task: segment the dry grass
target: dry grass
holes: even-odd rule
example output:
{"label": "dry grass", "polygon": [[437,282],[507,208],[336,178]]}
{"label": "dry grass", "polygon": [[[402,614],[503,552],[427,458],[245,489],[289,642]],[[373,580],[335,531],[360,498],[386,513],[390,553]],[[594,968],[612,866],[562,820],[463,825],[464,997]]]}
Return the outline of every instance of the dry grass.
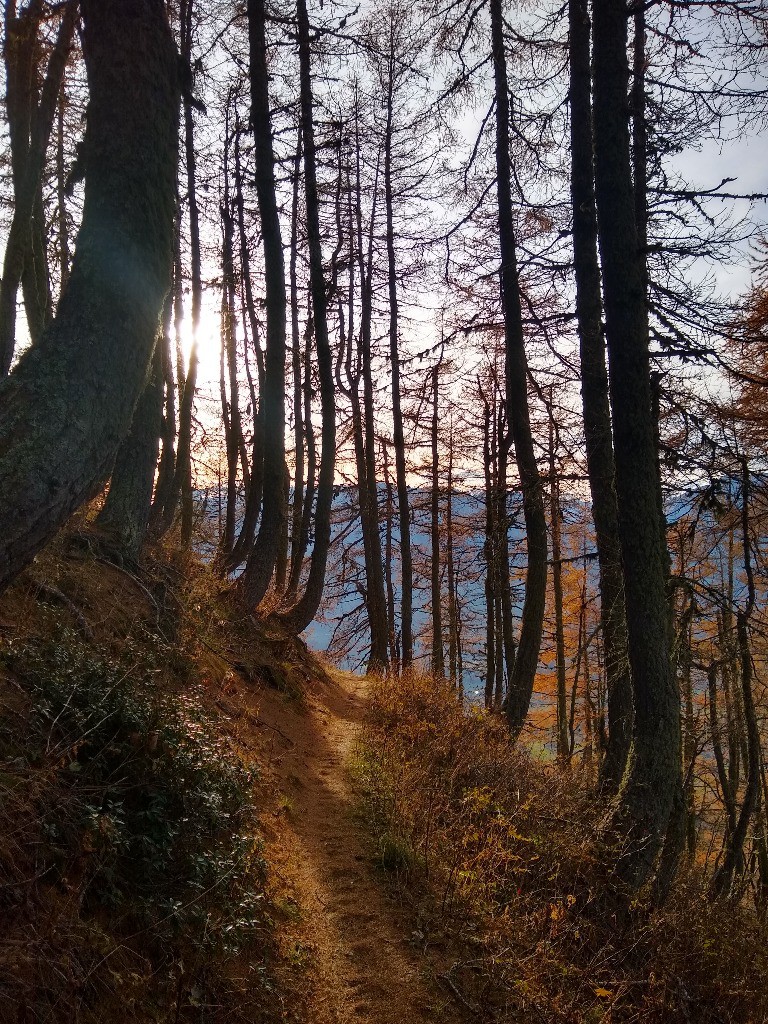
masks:
{"label": "dry grass", "polygon": [[102,1024],[114,1021],[264,1022],[282,1019],[280,997],[271,989],[272,923],[252,793],[258,771],[222,725],[216,699],[231,672],[278,686],[296,686],[298,653],[282,655],[282,638],[269,638],[248,618],[231,623],[221,584],[201,565],[169,551],[156,551],[141,571],[108,565],[84,534],[74,533],[55,543],[0,600],[0,1020],[23,1024]]}
{"label": "dry grass", "polygon": [[738,1022],[754,1024],[768,1020],[768,957],[766,929],[746,907],[708,904],[702,879],[692,872],[683,875],[664,910],[655,909],[644,895],[628,904],[614,895],[611,880],[603,874],[595,843],[602,811],[577,769],[567,774],[531,761],[510,746],[503,723],[481,712],[464,712],[448,688],[425,677],[383,681],[377,688],[367,730],[356,764],[381,861],[415,905],[415,926],[425,942],[448,946],[452,963],[442,981],[479,1020],[562,1022]]}

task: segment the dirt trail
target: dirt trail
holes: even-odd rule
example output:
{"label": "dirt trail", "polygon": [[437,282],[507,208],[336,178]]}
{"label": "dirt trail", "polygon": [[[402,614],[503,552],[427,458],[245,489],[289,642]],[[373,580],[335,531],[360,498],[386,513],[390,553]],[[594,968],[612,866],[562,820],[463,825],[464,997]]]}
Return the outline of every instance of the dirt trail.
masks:
{"label": "dirt trail", "polygon": [[409,941],[411,930],[406,916],[386,893],[384,880],[373,862],[361,824],[355,818],[347,766],[364,712],[366,680],[345,674],[319,686],[294,705],[275,694],[260,694],[256,718],[273,778],[282,795],[265,822],[266,855],[279,889],[278,904],[284,911],[283,957],[301,979],[289,998],[288,1019],[323,1024],[366,1022],[373,1024],[418,1024],[423,1021],[458,1021],[452,1001],[429,979],[427,959]]}

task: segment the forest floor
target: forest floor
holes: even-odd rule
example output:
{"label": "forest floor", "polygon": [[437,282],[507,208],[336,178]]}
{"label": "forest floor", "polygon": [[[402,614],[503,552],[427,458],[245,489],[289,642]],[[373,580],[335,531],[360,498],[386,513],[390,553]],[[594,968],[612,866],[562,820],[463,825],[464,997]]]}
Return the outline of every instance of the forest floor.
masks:
{"label": "forest floor", "polygon": [[601,813],[586,773],[561,773],[512,748],[504,723],[493,716],[467,714],[452,690],[425,677],[376,681],[334,671],[274,623],[243,615],[207,568],[170,550],[138,571],[109,564],[76,533],[46,551],[0,601],[0,1022],[78,1024],[177,1022],[181,1024],[465,1024],[469,1020],[652,1024],[767,1021],[765,924],[746,904],[715,914],[696,872],[683,874],[668,905],[660,909],[640,894],[619,930],[594,897],[606,883],[592,844]]}
{"label": "forest floor", "polygon": [[351,779],[350,766],[365,711],[368,683],[365,677],[335,672],[292,699],[276,691],[235,686],[227,710],[241,745],[255,745],[262,774],[260,818],[271,879],[271,897],[279,913],[280,983],[285,995],[285,1019],[320,1024],[416,1024],[423,1021],[460,1021],[454,1000],[435,980],[441,968],[434,951],[423,953],[407,907],[401,904],[377,861],[370,837],[358,811],[358,802]]}

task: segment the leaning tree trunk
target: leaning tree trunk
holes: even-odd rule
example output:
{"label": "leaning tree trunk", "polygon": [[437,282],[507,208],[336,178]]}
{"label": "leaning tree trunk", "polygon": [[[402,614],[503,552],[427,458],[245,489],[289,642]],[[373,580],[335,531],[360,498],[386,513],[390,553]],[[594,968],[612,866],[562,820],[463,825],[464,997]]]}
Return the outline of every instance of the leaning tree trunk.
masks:
{"label": "leaning tree trunk", "polygon": [[301,632],[311,623],[320,605],[324,588],[326,565],[330,544],[335,458],[335,405],[333,364],[327,326],[327,291],[324,277],[319,219],[319,202],[317,182],[310,58],[310,36],[308,15],[305,0],[297,1],[300,72],[301,114],[305,169],[305,194],[311,289],[320,390],[322,435],[315,518],[314,542],[307,581],[304,592],[297,602],[280,616],[282,622],[293,632]]}
{"label": "leaning tree trunk", "polygon": [[670,659],[666,585],[666,558],[659,515],[661,502],[650,388],[648,319],[645,290],[644,254],[640,250],[635,214],[627,110],[627,11],[623,0],[594,0],[594,97],[596,194],[603,276],[613,424],[620,545],[624,575],[629,661],[633,686],[635,712],[632,750],[611,825],[628,840],[616,872],[632,887],[642,884],[652,872],[681,783],[679,694]]}
{"label": "leaning tree trunk", "polygon": [[526,719],[532,695],[542,636],[547,575],[547,534],[541,483],[533,443],[527,392],[527,369],[516,253],[516,243],[511,191],[512,168],[509,154],[510,112],[501,0],[491,0],[492,45],[496,103],[496,160],[499,239],[501,254],[501,291],[505,333],[506,416],[513,441],[522,494],[528,558],[520,635],[504,708],[511,731],[518,734]]}
{"label": "leaning tree trunk", "polygon": [[38,345],[24,355],[13,374],[0,385],[0,586],[7,585],[110,472],[119,444],[128,431],[136,402],[145,381],[171,273],[177,156],[178,60],[163,0],[82,0],[83,48],[90,91],[84,153],[86,179],[83,215],[72,271],[57,314]]}
{"label": "leaning tree trunk", "polygon": [[264,0],[248,0],[248,15],[250,50],[251,115],[255,147],[257,196],[262,230],[265,265],[266,346],[264,385],[260,401],[261,426],[263,430],[262,512],[259,530],[242,577],[242,590],[246,603],[256,608],[268,590],[277,559],[282,533],[282,522],[286,512],[283,499],[283,486],[285,463],[285,428],[284,423],[286,332],[286,286],[281,231],[276,196],[273,144],[269,100]]}
{"label": "leaning tree trunk", "polygon": [[606,664],[609,741],[600,770],[600,786],[608,793],[618,789],[629,754],[633,716],[631,684],[626,643],[626,621],[617,510],[614,460],[602,318],[601,285],[597,246],[597,222],[594,182],[589,13],[587,0],[569,0],[570,50],[571,162],[571,186],[576,307],[581,361],[581,387],[587,463],[600,576],[600,613]]}
{"label": "leaning tree trunk", "polygon": [[114,545],[116,557],[137,564],[148,526],[160,437],[163,397],[162,356],[161,342],[158,340],[147,380],[135,408],[130,430],[118,449],[106,501],[96,520],[97,525]]}

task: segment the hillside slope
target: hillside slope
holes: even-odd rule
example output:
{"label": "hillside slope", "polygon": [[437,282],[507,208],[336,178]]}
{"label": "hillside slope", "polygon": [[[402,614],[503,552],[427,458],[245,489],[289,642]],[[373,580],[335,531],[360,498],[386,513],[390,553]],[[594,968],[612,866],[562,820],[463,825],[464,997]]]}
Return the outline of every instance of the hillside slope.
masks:
{"label": "hillside slope", "polygon": [[347,768],[362,718],[366,681],[330,673],[300,642],[233,609],[206,567],[171,552],[155,551],[142,571],[109,564],[87,531],[62,537],[0,600],[0,1021],[99,1023],[109,1021],[292,1021],[316,1024],[451,1020],[445,994],[427,979],[437,970],[412,943],[408,915],[392,902],[355,808]]}

